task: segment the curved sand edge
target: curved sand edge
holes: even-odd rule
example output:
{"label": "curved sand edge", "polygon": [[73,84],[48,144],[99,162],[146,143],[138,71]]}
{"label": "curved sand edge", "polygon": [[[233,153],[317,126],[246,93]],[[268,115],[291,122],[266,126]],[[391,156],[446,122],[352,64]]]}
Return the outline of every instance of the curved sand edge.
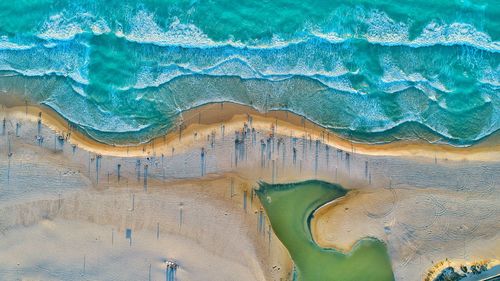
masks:
{"label": "curved sand edge", "polygon": [[[392,201],[391,189],[354,189],[345,196],[327,203],[317,209],[310,223],[311,234],[315,243],[324,248],[334,248],[344,252],[350,252],[359,240],[368,237],[373,237],[387,244],[395,274],[401,279],[406,279],[412,276],[421,276],[421,280],[433,280],[447,265],[458,268],[460,264],[471,264],[480,261],[496,261],[498,248],[498,235],[494,229],[495,217],[484,215],[489,206],[498,206],[498,200],[484,195],[478,195],[474,189],[466,190],[449,190],[445,187],[420,189],[416,187],[406,186],[394,189],[396,202]],[[477,212],[463,212],[458,215],[456,210],[472,210],[481,210]],[[463,208],[466,204],[470,209]],[[436,209],[441,213],[435,214]]]}
{"label": "curved sand edge", "polygon": [[258,131],[273,132],[278,135],[319,140],[328,145],[346,151],[359,154],[378,156],[396,156],[419,157],[460,161],[466,160],[473,161],[498,161],[500,157],[500,143],[495,139],[468,147],[456,147],[444,144],[433,144],[425,142],[401,141],[385,144],[369,144],[355,143],[338,136],[296,114],[283,111],[274,111],[266,113],[261,113],[247,106],[231,103],[214,103],[205,105],[182,113],[178,123],[182,129],[170,132],[163,136],[155,138],[147,143],[123,146],[106,144],[94,140],[80,132],[71,128],[66,120],[48,107],[36,106],[14,106],[0,110],[0,118],[25,120],[37,123],[40,118],[42,123],[63,136],[67,137],[70,143],[96,154],[125,157],[130,157],[181,152],[194,147],[201,147],[208,136],[215,134],[218,138],[222,133],[222,126],[226,135],[242,129],[244,123],[248,123],[251,118],[252,127]]}
{"label": "curved sand edge", "polygon": [[[310,231],[314,242],[319,246],[323,248],[333,248],[345,254],[351,252],[355,246],[361,239],[366,238],[371,236],[358,237],[354,239],[348,243],[342,243],[330,241],[320,230],[322,226],[320,221],[325,219],[325,216],[327,219],[330,211],[331,213],[331,209],[339,207],[345,202],[356,196],[360,191],[353,189],[355,190],[349,190],[346,195],[328,202],[320,206],[313,212],[313,216],[310,222]],[[377,235],[373,237],[381,241],[386,242]]]}

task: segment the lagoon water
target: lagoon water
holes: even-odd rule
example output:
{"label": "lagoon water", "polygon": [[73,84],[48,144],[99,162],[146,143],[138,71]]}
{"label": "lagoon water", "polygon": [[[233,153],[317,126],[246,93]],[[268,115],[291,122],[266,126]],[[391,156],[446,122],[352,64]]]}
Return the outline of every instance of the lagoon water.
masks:
{"label": "lagoon water", "polygon": [[299,280],[304,281],[327,280],[356,280],[377,281],[394,280],[389,256],[385,244],[376,239],[368,238],[358,241],[349,253],[343,253],[334,249],[325,249],[320,247],[313,241],[310,228],[310,221],[315,210],[322,205],[345,195],[348,192],[338,185],[317,181],[308,181],[299,183],[274,185],[262,184],[257,192],[271,223],[273,231],[288,250],[296,266]]}
{"label": "lagoon water", "polygon": [[180,112],[211,102],[228,101],[249,105],[260,110],[290,110],[336,132],[361,142],[388,142],[400,139],[420,139],[462,146],[472,145],[500,129],[500,67],[500,5],[495,1],[363,1],[182,1],[178,0],[100,1],[31,0],[0,3],[0,91],[29,102],[48,106],[96,140],[109,143],[143,142],[174,128]]}

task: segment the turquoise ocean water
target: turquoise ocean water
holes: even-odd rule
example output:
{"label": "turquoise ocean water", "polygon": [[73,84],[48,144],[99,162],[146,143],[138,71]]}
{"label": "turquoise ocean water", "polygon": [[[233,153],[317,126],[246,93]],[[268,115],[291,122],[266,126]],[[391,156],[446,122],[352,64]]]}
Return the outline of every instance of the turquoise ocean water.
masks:
{"label": "turquoise ocean water", "polygon": [[250,105],[261,111],[283,109],[298,113],[336,132],[362,142],[387,142],[399,139],[422,139],[462,146],[473,144],[498,131],[500,126],[500,4],[497,0],[475,1],[448,1],[438,0],[404,1],[363,0],[351,1],[250,1],[183,1],[151,0],[129,1],[73,1],[21,0],[17,1],[0,1],[0,94],[14,94],[31,102],[49,106],[96,140],[111,143],[144,142],[172,128],[180,112],[210,102],[229,101]]}

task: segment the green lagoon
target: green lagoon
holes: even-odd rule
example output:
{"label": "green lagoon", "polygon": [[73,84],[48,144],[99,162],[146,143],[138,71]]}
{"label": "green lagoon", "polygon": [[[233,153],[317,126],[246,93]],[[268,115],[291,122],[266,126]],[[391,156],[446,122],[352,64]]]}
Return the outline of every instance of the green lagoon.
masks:
{"label": "green lagoon", "polygon": [[352,280],[375,281],[394,280],[389,256],[385,244],[377,239],[367,238],[358,241],[349,253],[344,253],[338,250],[321,248],[313,241],[310,229],[310,222],[316,209],[326,203],[343,196],[348,192],[340,186],[320,181],[306,181],[298,183],[274,185],[262,183],[257,193],[265,209],[275,233],[288,250],[296,266],[298,280],[305,281],[337,280],[341,281]]}

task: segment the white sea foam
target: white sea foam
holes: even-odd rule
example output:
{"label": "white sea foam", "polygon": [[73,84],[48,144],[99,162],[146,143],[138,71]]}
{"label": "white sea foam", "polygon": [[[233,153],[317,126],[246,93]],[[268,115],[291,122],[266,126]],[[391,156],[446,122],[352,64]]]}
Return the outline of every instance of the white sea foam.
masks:
{"label": "white sea foam", "polygon": [[33,69],[18,69],[11,66],[7,64],[0,64],[0,71],[9,71],[17,73],[19,75],[30,77],[56,76],[67,77],[71,79],[75,82],[84,85],[88,84],[88,80],[87,80],[78,72],[67,72],[55,69],[31,68]]}
{"label": "white sea foam", "polygon": [[39,38],[46,40],[56,40],[65,41],[74,39],[79,34],[86,32],[91,32],[96,35],[107,33],[111,31],[105,20],[101,18],[97,18],[89,13],[80,13],[74,14],[68,11],[63,11],[63,12],[50,16],[48,20],[43,24],[38,35]]}
{"label": "white sea foam", "polygon": [[238,55],[233,55],[220,61],[216,60],[208,64],[201,65],[193,64],[176,64],[172,63],[164,65],[160,68],[152,69],[148,67],[141,68],[137,75],[137,82],[132,86],[121,87],[120,90],[137,89],[160,86],[180,76],[194,75],[225,76],[232,76],[239,77],[243,79],[260,79],[272,81],[276,81],[288,79],[294,76],[302,76],[317,80],[334,89],[351,92],[357,92],[350,85],[346,79],[341,80],[340,78],[350,72],[341,64],[331,71],[326,71],[319,67],[309,66],[303,63],[287,66],[270,67],[267,65],[260,65],[256,67],[251,64],[256,61],[252,59],[248,60]]}
{"label": "white sea foam", "polygon": [[1,36],[0,39],[0,50],[18,50],[16,51],[23,50],[27,50],[32,48],[36,46],[35,44],[23,44],[15,43],[9,40],[10,39],[6,36]]}
{"label": "white sea foam", "polygon": [[381,64],[384,70],[383,76],[381,78],[381,82],[384,83],[379,86],[389,93],[393,93],[400,92],[409,88],[413,87],[426,94],[430,100],[437,101],[438,91],[448,93],[452,92],[442,82],[434,78],[431,80],[418,73],[406,73],[392,61],[390,57],[385,56],[381,58],[382,63]]}
{"label": "white sea foam", "polygon": [[72,88],[75,92],[76,93],[83,97],[87,97],[87,95],[84,90],[82,86],[81,85],[77,85],[73,83],[71,83],[71,86]]}
{"label": "white sea foam", "polygon": [[482,68],[481,70],[482,74],[480,78],[478,80],[479,82],[496,88],[500,87],[500,65],[497,66],[496,69],[491,69],[493,68],[487,65]]}
{"label": "white sea foam", "polygon": [[397,22],[390,18],[387,14],[382,12],[378,10],[371,10],[366,16],[363,21],[368,24],[368,28],[367,33],[365,37],[369,42],[383,44],[393,45],[397,45],[403,42],[408,42],[409,27],[405,24],[401,22]]}
{"label": "white sea foam", "polygon": [[72,22],[66,19],[63,14],[57,14],[50,17],[49,16],[49,20],[44,23],[41,29],[41,31],[38,35],[39,38],[47,40],[55,39],[56,40],[69,40],[74,38],[78,34],[84,31],[79,22]]}
{"label": "white sea foam", "polygon": [[41,103],[48,106],[49,106],[69,121],[82,127],[87,128],[104,133],[128,133],[139,132],[153,125],[154,124],[148,124],[146,125],[137,123],[134,119],[116,115],[111,112],[104,111],[93,105],[87,104],[89,103],[82,104],[78,98],[74,99],[74,104],[65,104],[61,106],[56,98],[53,97]]}
{"label": "white sea foam", "polygon": [[[313,39],[326,41],[333,44],[339,44],[350,39],[364,39],[371,43],[392,46],[400,46],[418,47],[438,45],[466,45],[492,52],[500,52],[500,42],[492,40],[490,36],[469,24],[457,22],[440,24],[436,22],[430,22],[414,40],[409,39],[409,24],[395,21],[385,13],[375,9],[361,12],[357,11],[360,22],[368,25],[367,34],[339,32],[336,25],[332,26],[330,30],[316,26],[309,26],[302,32],[285,38],[275,35],[270,39],[245,42],[238,41],[230,38],[222,41],[213,40],[202,29],[191,23],[183,22],[175,16],[165,28],[160,26],[153,12],[142,9],[130,16],[129,22],[123,23],[115,23],[116,29],[111,31],[107,22],[88,13],[72,13],[66,11],[53,15],[43,24],[38,37],[47,40],[72,40],[76,35],[86,32],[90,32],[96,35],[113,32],[116,36],[133,42],[163,46],[181,46],[195,48],[206,48],[226,46],[231,46],[235,48],[262,49],[279,49],[295,44],[303,43]],[[125,30],[122,26],[130,27]]]}
{"label": "white sea foam", "polygon": [[[150,43],[165,46],[175,45],[188,46],[192,46],[215,45],[215,42],[194,25],[181,23],[179,19],[175,18],[170,24],[167,30],[162,29],[156,22],[154,14],[142,10],[133,16],[130,23],[131,29],[129,33],[122,35],[128,40],[141,43]],[[123,30],[118,32],[123,34]]]}
{"label": "white sea foam", "polygon": [[462,23],[440,24],[431,21],[423,30],[420,36],[411,43],[418,45],[434,45],[438,43],[444,45],[470,45],[479,48],[498,52],[500,49],[500,42],[493,42],[490,37],[486,34],[477,30],[475,27],[469,24]]}
{"label": "white sea foam", "polygon": [[323,33],[318,31],[313,28],[311,31],[310,31],[313,36],[317,38],[323,39],[331,43],[340,43],[345,42],[348,38],[352,38],[353,37],[352,35],[350,36],[342,37],[338,34],[335,32],[329,32]]}

